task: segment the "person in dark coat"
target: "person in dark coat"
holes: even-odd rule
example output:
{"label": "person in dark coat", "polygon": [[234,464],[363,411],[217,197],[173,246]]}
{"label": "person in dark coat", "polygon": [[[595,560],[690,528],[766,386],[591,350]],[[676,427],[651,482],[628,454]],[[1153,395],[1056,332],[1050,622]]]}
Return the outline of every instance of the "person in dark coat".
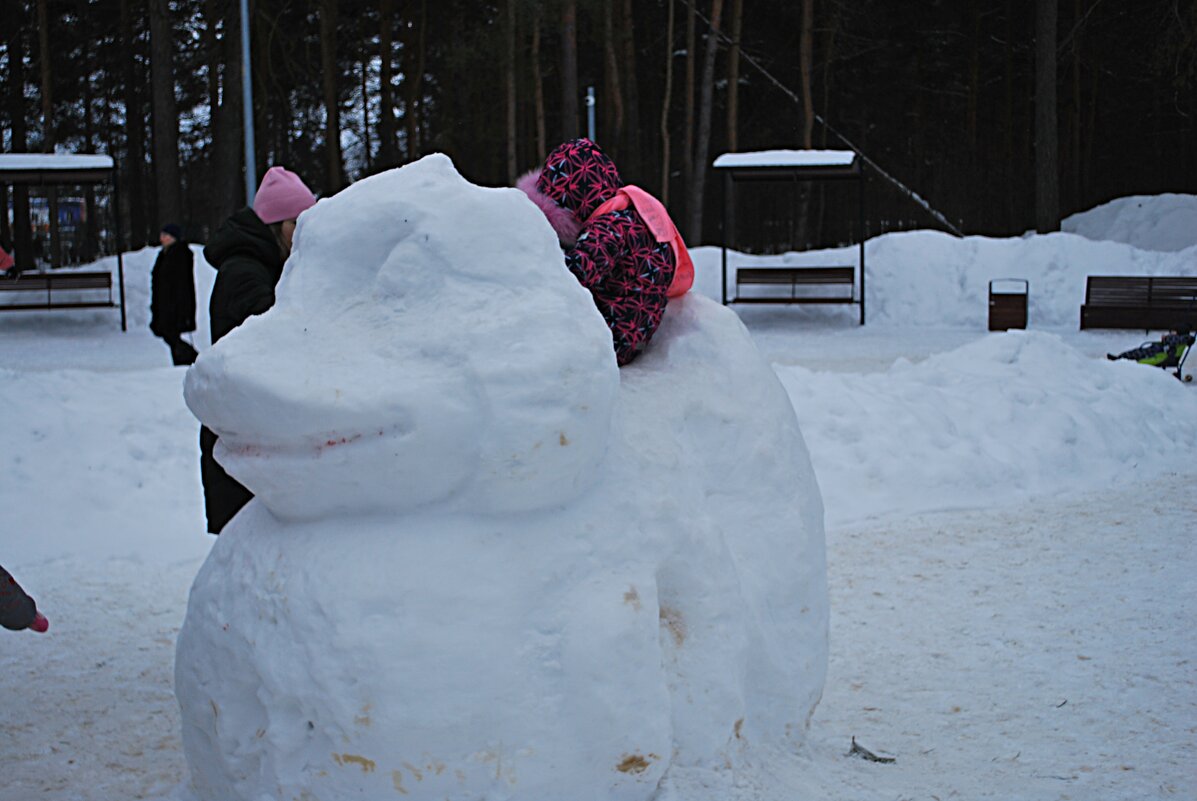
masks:
{"label": "person in dark coat", "polygon": [[15,631],[30,629],[40,633],[48,630],[48,620],[37,609],[34,601],[4,568],[0,565],[0,626]]}
{"label": "person in dark coat", "polygon": [[[251,316],[264,313],[275,304],[275,290],[291,247],[298,216],[317,201],[300,177],[280,167],[272,167],[263,178],[252,206],[239,210],[220,226],[204,249],[205,259],[218,270],[209,304],[211,337],[213,345]],[[218,438],[209,428],[200,427],[201,475],[204,491],[208,531],[216,535],[252,497],[252,493],[228,474],[213,457],[213,450]]]}
{"label": "person in dark coat", "polygon": [[174,365],[191,365],[199,355],[191,344],[183,340],[182,334],[196,330],[196,306],[192,251],[183,240],[180,226],[169,222],[160,233],[161,250],[152,269],[151,280],[151,318],[149,326],[153,333],[164,340],[170,348]]}
{"label": "person in dark coat", "polygon": [[[656,209],[642,209],[656,221],[662,218],[677,245],[650,229],[638,202],[610,208],[620,190],[636,188],[624,186],[614,162],[592,141],[582,137],[559,145],[549,154],[543,167],[523,176],[516,184],[542,211],[557,234],[564,252],[566,266],[591,294],[597,307],[611,330],[617,362],[621,366],[628,364],[647,346],[662,319],[679,262],[690,271],[680,292],[688,290],[693,271],[687,254],[664,208],[649,196]],[[648,195],[641,190],[636,190],[641,197]]]}

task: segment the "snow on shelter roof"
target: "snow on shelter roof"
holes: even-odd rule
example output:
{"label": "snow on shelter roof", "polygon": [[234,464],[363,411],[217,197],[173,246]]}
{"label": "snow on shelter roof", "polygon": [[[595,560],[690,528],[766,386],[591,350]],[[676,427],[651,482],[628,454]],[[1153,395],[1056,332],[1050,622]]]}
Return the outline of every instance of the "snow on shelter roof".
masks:
{"label": "snow on shelter roof", "polygon": [[57,153],[53,154],[23,153],[2,153],[0,157],[0,183],[13,184],[92,183],[111,179],[114,169],[114,160],[108,155]]}
{"label": "snow on shelter roof", "polygon": [[855,152],[844,150],[769,150],[763,151],[722,154],[715,159],[713,164],[714,168],[739,168],[848,167],[852,165],[856,156]]}

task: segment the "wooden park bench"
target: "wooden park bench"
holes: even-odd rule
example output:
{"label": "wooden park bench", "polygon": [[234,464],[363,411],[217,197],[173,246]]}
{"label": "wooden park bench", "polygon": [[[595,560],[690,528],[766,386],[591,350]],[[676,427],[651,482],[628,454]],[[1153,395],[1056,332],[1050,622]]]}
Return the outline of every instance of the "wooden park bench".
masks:
{"label": "wooden park bench", "polygon": [[[854,303],[855,266],[806,266],[789,268],[773,267],[752,268],[740,267],[735,269],[736,296],[732,300],[737,303]],[[766,295],[746,295],[742,288],[747,285],[789,287],[789,295],[780,295],[774,292]],[[813,290],[813,294],[806,291]]]}
{"label": "wooden park bench", "polygon": [[112,291],[113,287],[112,276],[109,272],[89,272],[64,271],[60,272],[23,272],[12,278],[0,277],[0,297],[8,293],[36,293],[36,298],[22,298],[16,302],[10,303],[0,300],[0,311],[41,309],[117,307]]}
{"label": "wooden park bench", "polygon": [[1099,328],[1159,330],[1192,329],[1197,328],[1197,276],[1088,276],[1085,303],[1081,306],[1080,329]]}

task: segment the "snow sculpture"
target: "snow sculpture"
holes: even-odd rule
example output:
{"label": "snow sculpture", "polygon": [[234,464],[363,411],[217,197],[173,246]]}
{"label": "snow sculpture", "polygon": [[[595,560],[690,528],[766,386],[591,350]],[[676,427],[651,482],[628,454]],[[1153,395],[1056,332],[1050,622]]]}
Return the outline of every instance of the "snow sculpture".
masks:
{"label": "snow sculpture", "polygon": [[649,352],[621,372],[616,368],[608,331],[587,293],[565,270],[553,233],[522,192],[471,186],[443,155],[361,181],[304,214],[274,310],[243,325],[202,356],[186,377],[186,400],[197,416],[222,436],[215,456],[257,496],[221,535],[196,579],[177,647],[176,684],[193,795],[205,801],[281,799],[549,799],[639,801],[661,796],[673,770],[726,771],[755,746],[798,745],[825,680],[827,611],[821,499],[789,400],[734,314],[695,294],[673,302]]}

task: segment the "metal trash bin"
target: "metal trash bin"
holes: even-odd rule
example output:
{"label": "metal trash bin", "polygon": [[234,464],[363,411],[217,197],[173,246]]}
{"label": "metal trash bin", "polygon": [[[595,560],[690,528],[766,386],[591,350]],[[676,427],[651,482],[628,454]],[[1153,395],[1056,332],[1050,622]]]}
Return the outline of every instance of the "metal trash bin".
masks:
{"label": "metal trash bin", "polygon": [[[988,327],[990,331],[1002,331],[1012,329],[1023,329],[1027,328],[1028,314],[1029,283],[1026,279],[1004,278],[989,281],[989,308]],[[1021,284],[1021,288],[1009,286],[1012,284]],[[1000,282],[1003,286],[994,288]]]}

